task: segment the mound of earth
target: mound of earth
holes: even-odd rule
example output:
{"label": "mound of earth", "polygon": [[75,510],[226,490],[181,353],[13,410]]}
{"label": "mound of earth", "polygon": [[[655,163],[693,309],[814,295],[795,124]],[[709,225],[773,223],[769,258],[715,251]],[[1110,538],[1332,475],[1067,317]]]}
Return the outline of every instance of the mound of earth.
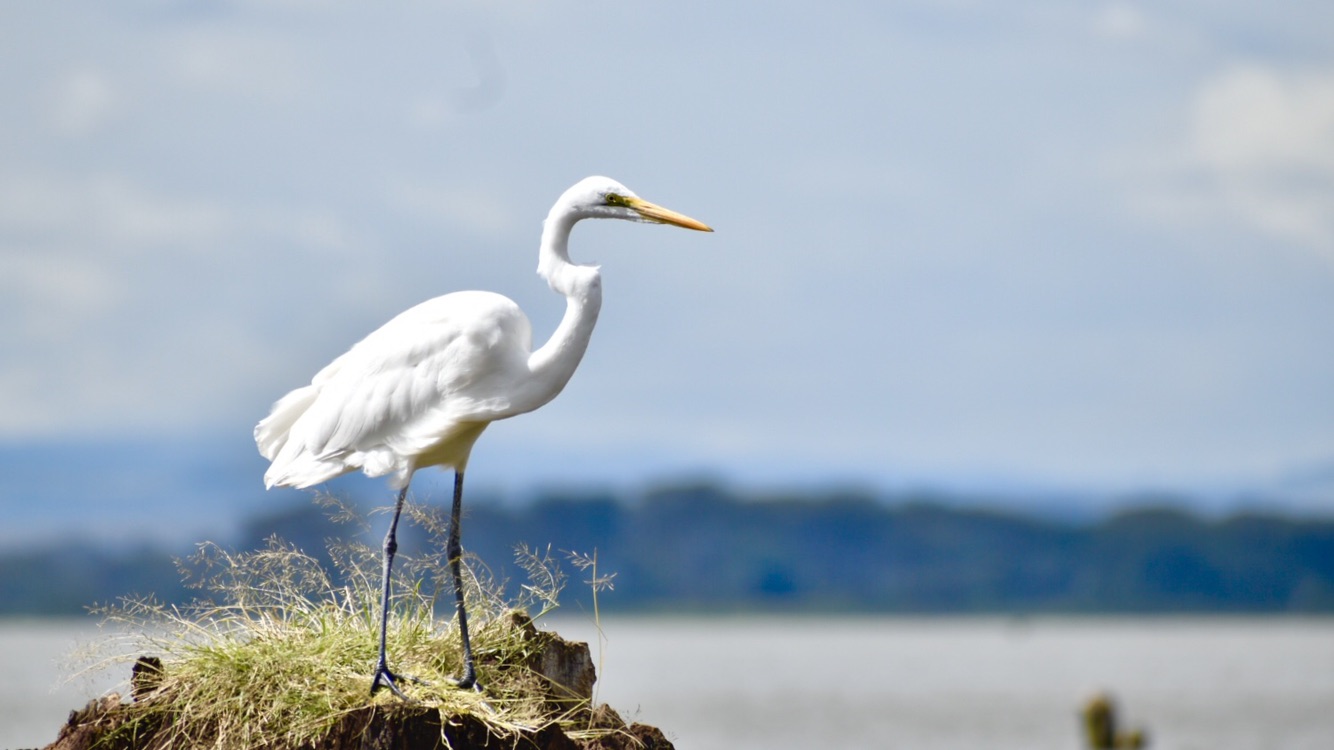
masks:
{"label": "mound of earth", "polygon": [[[626,723],[614,710],[604,705],[584,709],[574,732],[553,720],[540,727],[505,728],[477,714],[448,714],[439,708],[417,703],[374,703],[344,714],[331,731],[317,742],[290,750],[581,750],[670,750],[674,747],[658,728],[636,723]],[[130,699],[111,693],[72,713],[56,739],[45,750],[190,750],[180,746],[180,738],[170,734],[166,719],[145,722],[134,711],[134,699],[152,691],[162,663],[153,657],[142,657],[135,665]],[[572,700],[589,707],[596,675],[587,644],[567,641],[552,633],[537,631],[526,617],[518,615],[514,622],[536,646],[527,667],[548,678],[553,711],[568,710]],[[133,732],[125,730],[135,718],[140,722]]]}

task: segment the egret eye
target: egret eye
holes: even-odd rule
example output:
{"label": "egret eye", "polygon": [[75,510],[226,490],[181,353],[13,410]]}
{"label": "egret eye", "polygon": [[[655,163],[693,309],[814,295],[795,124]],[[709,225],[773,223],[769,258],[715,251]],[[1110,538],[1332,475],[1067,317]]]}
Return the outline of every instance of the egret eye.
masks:
{"label": "egret eye", "polygon": [[605,197],[605,201],[608,205],[617,206],[623,206],[627,205],[626,199],[621,195],[614,193],[607,193]]}

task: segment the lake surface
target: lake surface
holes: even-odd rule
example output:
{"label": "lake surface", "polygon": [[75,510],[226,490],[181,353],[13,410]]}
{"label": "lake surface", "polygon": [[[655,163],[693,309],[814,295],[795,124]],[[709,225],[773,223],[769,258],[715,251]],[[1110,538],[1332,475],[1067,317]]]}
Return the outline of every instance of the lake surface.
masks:
{"label": "lake surface", "polygon": [[[1327,750],[1334,747],[1334,619],[1169,619],[811,618],[789,617],[701,618],[618,618],[605,618],[598,697],[628,718],[660,726],[680,749],[858,748],[1075,750],[1082,747],[1077,716],[1083,701],[1099,690],[1117,697],[1128,724],[1146,727],[1157,750]],[[52,741],[69,711],[116,682],[113,676],[56,686],[68,672],[58,663],[77,645],[99,637],[95,625],[78,620],[0,620],[0,748],[40,747]],[[566,615],[545,621],[545,627],[593,644],[595,661],[600,655],[592,619]]]}

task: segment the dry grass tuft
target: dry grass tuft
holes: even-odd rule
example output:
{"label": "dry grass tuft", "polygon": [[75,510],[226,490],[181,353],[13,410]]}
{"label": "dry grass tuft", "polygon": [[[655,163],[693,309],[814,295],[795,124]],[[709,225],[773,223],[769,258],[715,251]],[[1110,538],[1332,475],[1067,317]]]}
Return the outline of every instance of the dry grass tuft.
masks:
{"label": "dry grass tuft", "polygon": [[[205,594],[188,607],[169,607],[147,599],[130,599],[100,612],[125,635],[108,641],[95,668],[122,665],[145,653],[161,657],[163,665],[155,689],[143,692],[130,707],[137,717],[120,731],[133,733],[164,726],[169,735],[152,744],[200,748],[292,748],[319,742],[345,715],[371,705],[400,702],[389,690],[369,695],[379,624],[380,551],[363,544],[331,543],[329,547],[341,584],[313,557],[275,537],[261,550],[235,553],[205,542],[181,568]],[[451,605],[436,612],[436,591],[452,603],[452,588],[443,543],[446,519],[415,506],[411,516],[438,538],[437,553],[406,561],[395,581],[387,638],[390,664],[396,671],[425,681],[402,686],[413,700],[448,715],[471,714],[503,733],[555,722],[581,734],[588,731],[589,704],[566,705],[553,716],[544,678],[524,666],[532,643],[511,623],[513,611],[532,611],[537,618],[554,608],[565,578],[549,554],[520,549],[516,556],[530,578],[518,601],[506,602],[488,571],[475,560],[465,560],[465,582],[474,650],[485,695],[452,687],[449,677],[461,672],[461,647]],[[326,498],[344,518],[352,511]]]}

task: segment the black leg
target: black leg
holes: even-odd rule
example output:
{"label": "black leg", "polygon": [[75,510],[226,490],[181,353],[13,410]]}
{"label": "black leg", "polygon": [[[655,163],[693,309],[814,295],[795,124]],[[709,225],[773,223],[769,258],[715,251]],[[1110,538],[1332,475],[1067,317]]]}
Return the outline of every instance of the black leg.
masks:
{"label": "black leg", "polygon": [[386,647],[386,638],[390,593],[391,572],[394,555],[397,551],[396,530],[408,489],[406,485],[398,494],[393,517],[387,534],[384,540],[383,551],[384,555],[381,606],[381,616],[378,660],[372,685],[370,690],[373,695],[379,688],[386,686],[401,698],[408,700],[397,684],[398,677],[390,671],[387,664]]}
{"label": "black leg", "polygon": [[459,688],[481,689],[476,680],[475,666],[470,643],[461,568],[462,551],[460,537],[460,526],[463,480],[463,471],[456,471],[455,476],[451,523],[446,552],[453,576],[455,588],[459,629],[462,643],[463,661],[463,675],[456,683]]}

